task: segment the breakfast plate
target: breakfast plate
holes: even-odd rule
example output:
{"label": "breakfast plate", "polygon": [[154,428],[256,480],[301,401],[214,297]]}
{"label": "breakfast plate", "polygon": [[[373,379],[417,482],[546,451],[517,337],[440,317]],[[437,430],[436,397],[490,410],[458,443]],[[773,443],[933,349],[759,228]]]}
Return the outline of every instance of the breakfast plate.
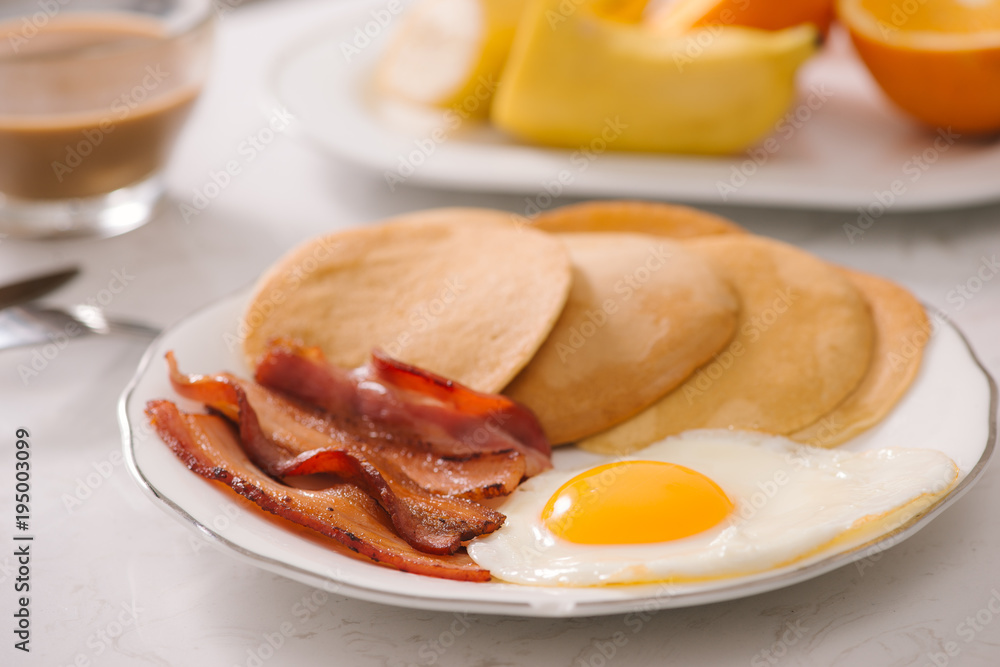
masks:
{"label": "breakfast plate", "polygon": [[[935,324],[917,380],[891,415],[876,427],[842,447],[859,451],[891,446],[938,449],[952,458],[960,470],[960,481],[937,505],[905,524],[896,526],[867,543],[825,552],[791,566],[737,578],[692,583],[568,588],[542,588],[496,582],[474,583],[431,578],[388,569],[350,556],[331,540],[267,515],[226,489],[191,473],[150,428],[143,411],[147,400],[169,397],[185,410],[201,411],[201,405],[177,397],[170,386],[163,357],[166,351],[174,349],[183,369],[193,373],[226,370],[248,377],[252,375],[242,360],[239,322],[251,294],[246,290],[195,313],[162,334],[149,348],[118,406],[128,470],[140,485],[165,511],[217,546],[248,563],[305,583],[350,597],[411,608],[510,615],[563,617],[589,616],[695,605],[733,599],[788,586],[870,557],[914,534],[966,492],[981,474],[993,452],[996,436],[996,387],[958,330],[942,316],[931,314]],[[557,469],[570,469],[604,460],[571,446],[555,450],[552,461]]]}
{"label": "breakfast plate", "polygon": [[1000,141],[965,139],[945,127],[933,132],[920,127],[893,109],[853,54],[847,35],[835,28],[823,50],[800,70],[799,97],[772,132],[773,140],[734,156],[718,157],[615,153],[597,141],[576,151],[533,146],[517,142],[485,124],[474,121],[464,109],[435,112],[385,101],[372,91],[372,73],[399,19],[373,22],[384,1],[352,3],[321,29],[297,38],[278,56],[267,76],[268,109],[283,105],[295,118],[294,131],[332,155],[371,169],[393,190],[402,183],[466,190],[525,194],[523,214],[531,215],[547,208],[561,195],[653,198],[716,204],[787,206],[852,211],[862,208],[874,219],[886,212],[972,205],[1000,198],[1000,188],[994,176],[1000,168]]}

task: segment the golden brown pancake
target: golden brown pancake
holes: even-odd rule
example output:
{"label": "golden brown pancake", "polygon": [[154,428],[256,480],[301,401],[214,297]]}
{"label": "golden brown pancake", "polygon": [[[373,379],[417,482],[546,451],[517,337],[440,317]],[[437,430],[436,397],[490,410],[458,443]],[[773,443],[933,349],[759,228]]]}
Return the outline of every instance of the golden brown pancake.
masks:
{"label": "golden brown pancake", "polygon": [[664,437],[697,428],[733,428],[785,434],[802,429],[833,409],[858,385],[868,369],[874,338],[872,316],[856,288],[837,270],[812,255],[784,243],[751,235],[731,235],[685,241],[686,247],[703,258],[736,289],[742,306],[736,334],[729,346],[677,388],[630,420],[580,442],[585,449],[607,453],[632,451]]}
{"label": "golden brown pancake", "polygon": [[507,212],[469,208],[434,209],[397,217],[377,225],[347,230],[308,241],[282,258],[259,282],[243,320],[244,352],[251,368],[270,340],[282,336],[320,347],[333,364],[352,368],[366,362],[373,347],[381,347],[390,355],[482,391],[497,392],[521,370],[544,341],[563,308],[571,283],[569,255],[556,237],[533,229]]}
{"label": "golden brown pancake", "polygon": [[888,280],[865,273],[843,269],[843,273],[855,286],[869,305],[875,326],[875,343],[869,369],[859,385],[834,409],[809,426],[793,433],[789,437],[800,442],[816,446],[832,447],[858,435],[879,422],[890,412],[907,390],[916,376],[920,366],[924,348],[930,336],[930,323],[922,306],[908,290]]}
{"label": "golden brown pancake", "polygon": [[540,214],[533,223],[537,228],[552,232],[634,232],[681,239],[724,234],[744,234],[745,230],[725,218],[690,207],[652,202],[623,200],[619,201],[594,201],[560,207]]}
{"label": "golden brown pancake", "polygon": [[555,234],[568,247],[573,267],[573,283],[567,305],[545,343],[504,393],[533,409],[553,444],[566,443],[601,431],[632,416],[671,390],[728,343],[735,330],[738,305],[728,285],[719,279],[708,263],[677,242],[639,234]]}

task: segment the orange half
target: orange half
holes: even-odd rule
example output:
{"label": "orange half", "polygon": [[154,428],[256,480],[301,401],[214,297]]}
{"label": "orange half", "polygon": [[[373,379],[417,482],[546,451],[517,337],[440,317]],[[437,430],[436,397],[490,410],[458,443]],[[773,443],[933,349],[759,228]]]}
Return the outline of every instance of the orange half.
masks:
{"label": "orange half", "polygon": [[1000,0],[838,0],[837,9],[840,19],[848,28],[858,53],[885,94],[899,107],[923,123],[940,128],[949,128],[960,134],[982,134],[1000,131]]}

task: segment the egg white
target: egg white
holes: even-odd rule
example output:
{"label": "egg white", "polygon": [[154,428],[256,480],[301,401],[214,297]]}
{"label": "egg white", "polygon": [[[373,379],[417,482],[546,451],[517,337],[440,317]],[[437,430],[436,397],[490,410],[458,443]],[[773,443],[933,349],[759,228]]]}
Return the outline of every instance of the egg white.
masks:
{"label": "egg white", "polygon": [[[856,533],[858,544],[870,538],[858,526],[875,524],[881,533],[906,523],[956,484],[959,470],[946,455],[935,450],[891,448],[862,452],[813,448],[783,438],[756,433],[723,431],[691,431],[651,445],[629,456],[603,461],[650,460],[676,463],[698,471],[718,483],[734,504],[734,510],[721,524],[696,535],[668,542],[628,545],[581,545],[559,538],[545,527],[540,515],[551,495],[582,470],[546,472],[523,483],[499,509],[508,517],[503,527],[493,534],[473,540],[467,548],[472,559],[501,580],[521,584],[551,586],[589,586],[622,583],[695,580],[739,576],[783,566],[819,550],[844,534]],[[670,519],[655,515],[650,521]],[[838,541],[838,548],[850,547]]]}

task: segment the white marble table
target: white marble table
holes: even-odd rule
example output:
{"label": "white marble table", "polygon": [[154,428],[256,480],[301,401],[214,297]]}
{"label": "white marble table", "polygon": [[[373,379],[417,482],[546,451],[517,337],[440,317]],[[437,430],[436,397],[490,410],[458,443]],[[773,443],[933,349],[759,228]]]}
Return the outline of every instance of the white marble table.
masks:
{"label": "white marble table", "polygon": [[[0,555],[0,664],[54,667],[68,665],[284,666],[323,665],[718,665],[1000,665],[1000,471],[991,467],[977,486],[930,526],[863,567],[849,566],[794,587],[731,602],[645,615],[553,620],[414,611],[346,599],[258,570],[204,544],[145,497],[122,465],[115,402],[143,352],[143,342],[121,339],[74,341],[25,381],[17,369],[33,362],[33,350],[0,352],[0,494],[5,520],[11,513],[15,428],[30,428],[33,456],[31,654],[13,650],[15,561],[10,546],[12,526],[3,525]],[[331,160],[284,135],[266,147],[205,210],[186,223],[177,209],[266,124],[259,105],[260,71],[276,49],[336,7],[314,1],[253,4],[223,16],[216,70],[168,174],[174,203],[151,225],[115,239],[48,242],[0,241],[0,282],[66,263],[80,263],[84,275],[51,297],[58,304],[102,300],[109,312],[164,326],[252,281],[279,253],[310,235],[408,210],[439,205],[484,205],[518,211],[522,197],[436,191],[403,186],[390,195],[380,177]],[[803,211],[718,208],[755,232],[791,241],[832,260],[893,277],[948,314],[965,332],[988,368],[1000,375],[1000,278],[979,268],[1000,253],[1000,204],[958,211],[885,215],[852,245],[842,227],[857,215]],[[961,299],[952,291],[962,285],[977,288]]]}

